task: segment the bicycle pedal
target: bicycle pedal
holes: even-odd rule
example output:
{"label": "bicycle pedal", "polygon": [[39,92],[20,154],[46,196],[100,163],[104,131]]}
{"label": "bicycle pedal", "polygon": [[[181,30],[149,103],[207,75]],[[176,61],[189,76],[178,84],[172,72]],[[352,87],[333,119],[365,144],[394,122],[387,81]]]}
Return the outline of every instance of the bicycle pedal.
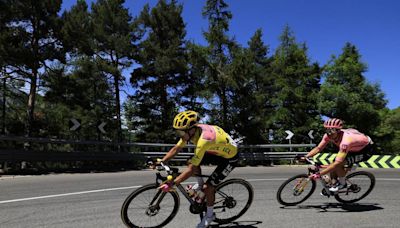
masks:
{"label": "bicycle pedal", "polygon": [[325,189],[321,189],[323,190],[320,192],[321,197],[322,196],[330,197],[331,195],[330,191],[329,194]]}

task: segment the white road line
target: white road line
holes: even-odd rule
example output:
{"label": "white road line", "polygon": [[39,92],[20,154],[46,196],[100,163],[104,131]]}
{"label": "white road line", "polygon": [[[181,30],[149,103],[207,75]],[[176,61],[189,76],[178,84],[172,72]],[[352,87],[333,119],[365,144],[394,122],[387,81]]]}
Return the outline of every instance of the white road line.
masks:
{"label": "white road line", "polygon": [[85,194],[102,192],[111,191],[122,190],[127,189],[138,188],[142,186],[130,186],[128,187],[122,187],[116,188],[102,189],[85,191],[68,193],[62,194],[49,195],[36,197],[24,198],[10,200],[0,201],[0,204],[10,203],[17,202],[33,200],[50,198],[61,197],[74,195],[78,195]]}
{"label": "white road line", "polygon": [[[15,202],[28,201],[41,199],[52,198],[69,196],[74,195],[78,195],[94,193],[123,190],[128,189],[132,189],[141,187],[143,185],[138,185],[136,186],[121,187],[115,188],[102,189],[94,190],[84,191],[68,193],[51,195],[42,196],[25,198],[16,199],[0,201],[0,204],[14,203]],[[267,181],[283,181],[288,179],[286,178],[271,178],[267,179],[245,179],[250,182]],[[379,178],[378,181],[400,181],[400,179],[398,178]],[[191,184],[196,182],[184,182],[181,184]]]}
{"label": "white road line", "polygon": [[400,178],[379,178],[375,179],[378,181],[400,181]]}

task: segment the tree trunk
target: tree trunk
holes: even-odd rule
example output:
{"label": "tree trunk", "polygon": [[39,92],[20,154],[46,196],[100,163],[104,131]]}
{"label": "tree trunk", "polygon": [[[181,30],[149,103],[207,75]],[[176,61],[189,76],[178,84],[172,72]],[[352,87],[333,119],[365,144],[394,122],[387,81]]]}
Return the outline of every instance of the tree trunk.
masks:
{"label": "tree trunk", "polygon": [[34,112],[36,95],[37,85],[37,70],[33,70],[33,74],[31,80],[30,90],[28,99],[27,114],[26,131],[26,135],[27,137],[31,136],[32,132],[32,128],[34,119]]}
{"label": "tree trunk", "polygon": [[4,74],[3,77],[4,75],[3,82],[3,92],[2,109],[2,134],[5,135],[6,123],[6,78]]}
{"label": "tree trunk", "polygon": [[116,109],[117,125],[117,140],[119,143],[122,139],[121,128],[121,114],[120,101],[120,97],[119,80],[119,73],[117,73],[114,77],[114,81],[116,105]]}
{"label": "tree trunk", "polygon": [[221,87],[222,93],[222,98],[221,96],[222,103],[223,117],[223,121],[224,129],[229,130],[227,129],[229,125],[228,124],[228,117],[227,119],[228,111],[228,100],[226,94],[226,90],[225,86],[222,85],[222,89]]}

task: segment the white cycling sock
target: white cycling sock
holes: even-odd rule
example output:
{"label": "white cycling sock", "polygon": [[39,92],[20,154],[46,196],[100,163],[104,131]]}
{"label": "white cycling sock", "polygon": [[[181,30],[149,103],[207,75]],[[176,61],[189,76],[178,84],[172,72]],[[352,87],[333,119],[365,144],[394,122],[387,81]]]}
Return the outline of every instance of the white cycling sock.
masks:
{"label": "white cycling sock", "polygon": [[338,177],[338,180],[341,185],[345,185],[346,181],[345,177]]}
{"label": "white cycling sock", "polygon": [[213,206],[207,206],[207,212],[206,216],[208,217],[212,217],[213,215]]}

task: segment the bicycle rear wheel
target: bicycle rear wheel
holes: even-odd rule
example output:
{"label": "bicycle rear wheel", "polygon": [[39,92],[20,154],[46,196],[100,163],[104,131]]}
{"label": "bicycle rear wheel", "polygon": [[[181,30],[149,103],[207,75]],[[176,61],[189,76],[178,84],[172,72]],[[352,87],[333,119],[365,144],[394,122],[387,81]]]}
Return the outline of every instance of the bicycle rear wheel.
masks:
{"label": "bicycle rear wheel", "polygon": [[121,217],[124,223],[127,227],[136,228],[140,227],[153,228],[163,227],[171,221],[177,213],[179,206],[179,197],[178,193],[174,191],[166,193],[157,189],[158,185],[156,184],[148,184],[136,190],[129,195],[124,202],[121,209]]}
{"label": "bicycle rear wheel", "polygon": [[375,185],[375,178],[373,174],[365,171],[357,171],[359,172],[350,173],[350,174],[346,176],[346,182],[348,187],[344,189],[337,191],[339,192],[335,195],[335,199],[340,202],[345,203],[353,203],[358,201],[366,197],[373,189]]}
{"label": "bicycle rear wheel", "polygon": [[279,188],[277,194],[277,199],[280,204],[287,206],[293,206],[303,202],[310,197],[315,190],[316,186],[315,180],[309,180],[307,174],[300,174],[286,180]]}
{"label": "bicycle rear wheel", "polygon": [[249,182],[242,179],[229,179],[216,186],[216,192],[215,197],[214,210],[216,217],[215,222],[220,224],[224,224],[229,223],[237,219],[243,215],[247,211],[251,204],[253,200],[254,194],[253,189]]}

